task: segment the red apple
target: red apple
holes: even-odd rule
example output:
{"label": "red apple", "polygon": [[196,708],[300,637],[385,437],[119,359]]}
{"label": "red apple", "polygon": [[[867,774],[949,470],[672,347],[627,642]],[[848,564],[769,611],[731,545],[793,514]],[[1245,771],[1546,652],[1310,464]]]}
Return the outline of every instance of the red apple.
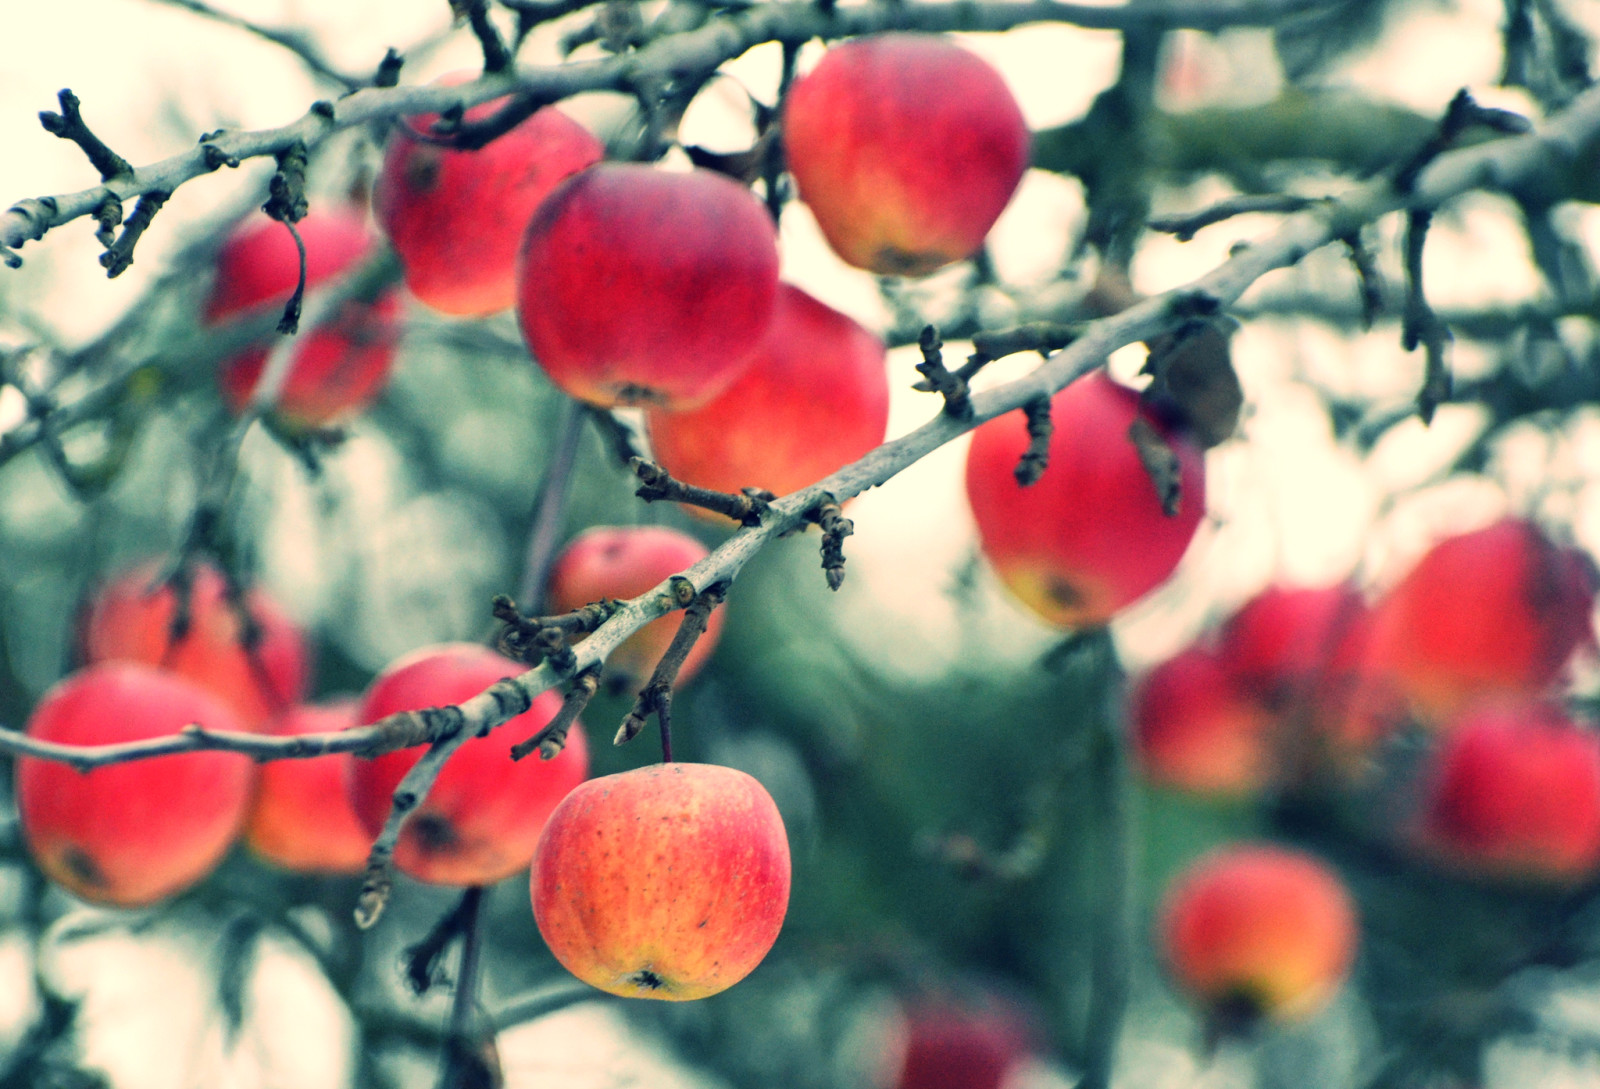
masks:
{"label": "red apple", "polygon": [[1277,736],[1278,718],[1263,704],[1240,689],[1213,652],[1197,645],[1152,668],[1133,688],[1130,698],[1130,716],[1136,748],[1147,777],[1155,783],[1197,793],[1235,796],[1255,793],[1268,785],[1278,776]]}
{"label": "red apple", "polygon": [[863,36],[833,46],[811,72],[794,84],[784,109],[783,134],[789,169],[829,244],[850,265],[884,274],[921,276],[975,253],[1015,191],[1030,161],[1030,132],[1017,104],[1000,73],[949,38],[929,34],[897,32]]}
{"label": "red apple", "polygon": [[[552,566],[547,593],[549,608],[560,614],[605,599],[628,599],[647,592],[665,579],[688,568],[709,554],[699,541],[680,531],[662,526],[598,526],[583,531],[565,547]],[[630,636],[611,653],[605,665],[606,676],[620,684],[637,684],[649,677],[681,625],[684,615],[680,610],[657,619]],[[712,654],[720,634],[723,617],[720,609],[712,611],[706,628],[686,658],[677,676],[679,685],[692,677]]]}
{"label": "red apple", "polygon": [[[344,752],[303,759],[289,759],[267,762],[259,768],[258,787],[245,832],[245,840],[257,855],[285,869],[311,873],[360,873],[364,868],[373,839],[354,811],[345,785],[355,758]],[[270,724],[269,732],[280,737],[340,731],[358,724],[358,704],[354,697],[325,704],[302,704]]]}
{"label": "red apple", "polygon": [[[386,386],[394,356],[399,302],[391,291],[374,302],[350,301],[330,323],[300,332],[291,368],[275,410],[276,417],[291,428],[308,429],[337,423],[362,411]],[[300,257],[292,238],[283,224],[261,216],[241,223],[226,240],[217,258],[216,277],[203,309],[202,320],[211,326],[246,312],[283,307],[297,284]],[[351,209],[311,212],[296,225],[306,248],[306,281],[308,290],[353,268],[371,254],[377,241],[361,213]],[[218,376],[224,398],[234,413],[242,412],[264,368],[271,346],[265,345],[244,351],[223,364]]]}
{"label": "red apple", "polygon": [[[393,860],[400,870],[424,882],[465,886],[491,884],[527,867],[548,816],[560,800],[588,774],[588,752],[581,725],[574,723],[561,753],[551,760],[511,760],[510,749],[545,725],[561,707],[561,697],[549,691],[536,698],[531,708],[485,736],[466,741],[450,758],[424,801],[414,810],[401,835]],[[372,723],[392,713],[458,704],[480,693],[495,682],[522,672],[524,667],[482,646],[460,642],[421,649],[392,663],[370,684],[357,715],[361,723]],[[378,835],[389,813],[395,788],[427,748],[418,746],[351,764],[348,782],[351,801],[370,838]]]}
{"label": "red apple", "polygon": [[[234,753],[194,752],[110,765],[82,773],[62,763],[22,756],[15,763],[16,798],[24,836],[38,864],[49,877],[79,897],[99,903],[128,907],[148,905],[183,891],[209,874],[232,845],[246,816],[256,774],[251,759]],[[171,735],[194,723],[220,732],[243,729],[232,709],[210,692],[177,675],[128,661],[92,665],[61,681],[43,696],[29,721],[26,733],[35,740],[78,745],[118,744]]]}
{"label": "red apple", "polygon": [[904,1013],[896,1048],[899,1058],[884,1083],[894,1089],[999,1089],[1009,1073],[1032,1054],[1032,1030],[1019,1013],[998,1003],[982,1007],[948,1001],[924,1001],[910,1005]]}
{"label": "red apple", "polygon": [[[1140,405],[1139,395],[1099,371],[1077,380],[1053,397],[1049,466],[1038,482],[1026,488],[1018,484],[1012,472],[1029,443],[1023,414],[1012,411],[975,429],[967,459],[966,488],[983,552],[1001,579],[1023,604],[1051,624],[1072,628],[1102,624],[1170,576],[1197,529],[1205,509],[1203,455],[1191,441],[1164,428]],[[1180,495],[1176,514],[1168,516],[1129,433],[1135,420],[1143,420],[1166,438],[1179,463]]]}
{"label": "red apple", "polygon": [[1537,882],[1574,883],[1592,878],[1600,868],[1600,737],[1577,725],[1553,707],[1534,706],[1474,710],[1450,726],[1425,783],[1417,841],[1426,852],[1472,874]]}
{"label": "red apple", "polygon": [[725,389],[754,355],[771,322],[777,290],[778,261],[774,226],[757,198],[725,176],[706,171],[673,172],[638,164],[603,163],[568,178],[537,208],[522,241],[518,278],[518,315],[529,349],[555,384],[574,397],[600,405],[646,405],[677,410],[695,407]]}
{"label": "red apple", "polygon": [[1539,695],[1557,681],[1576,648],[1594,641],[1592,618],[1596,585],[1591,559],[1580,550],[1556,545],[1533,522],[1506,518],[1482,530],[1451,537],[1434,546],[1378,604],[1371,653],[1373,663],[1391,676],[1421,717],[1434,724],[1449,721],[1473,703],[1487,698],[1512,700]]}
{"label": "red apple", "polygon": [[786,912],[790,886],[790,856],[784,825],[772,798],[755,779],[732,768],[671,762],[590,780],[571,792],[550,817],[531,869],[531,894],[537,927],[556,958],[578,978],[610,994],[682,1001],[722,992],[752,971],[775,942]]}
{"label": "red apple", "polygon": [[[374,212],[403,265],[406,285],[421,302],[450,315],[482,316],[506,309],[515,303],[516,261],[522,228],[545,197],[562,179],[603,159],[604,147],[592,134],[553,106],[545,107],[479,150],[453,150],[416,138],[428,132],[437,114],[420,115],[391,131],[374,193]],[[507,100],[499,99],[465,111],[469,122],[493,113]],[[471,73],[456,73],[441,82],[460,82]]]}
{"label": "red apple", "polygon": [[1289,1021],[1312,1015],[1324,1006],[1348,976],[1359,933],[1354,906],[1340,878],[1322,862],[1301,852],[1264,844],[1240,844],[1220,849],[1186,869],[1167,890],[1160,916],[1160,942],[1169,971],[1180,986],[1201,1002],[1218,1021],[1246,1021],[1260,1016]]}
{"label": "red apple", "polygon": [[88,604],[82,628],[82,644],[85,661],[131,660],[169,669],[205,687],[230,703],[247,728],[258,727],[303,699],[307,693],[310,656],[303,633],[265,592],[254,588],[245,594],[243,605],[260,630],[254,650],[246,650],[239,613],[228,600],[224,576],[205,562],[192,565],[187,628],[178,640],[172,639],[172,624],[179,598],[170,586],[156,583],[161,565],[152,561],[122,573],[95,593]]}
{"label": "red apple", "polygon": [[863,455],[882,442],[888,422],[889,396],[885,350],[879,339],[856,322],[790,285],[781,284],[771,328],[754,359],[732,385],[700,408],[677,412],[655,411],[648,414],[649,439],[656,458],[672,475],[690,484],[727,492],[755,486],[782,495],[813,483]]}

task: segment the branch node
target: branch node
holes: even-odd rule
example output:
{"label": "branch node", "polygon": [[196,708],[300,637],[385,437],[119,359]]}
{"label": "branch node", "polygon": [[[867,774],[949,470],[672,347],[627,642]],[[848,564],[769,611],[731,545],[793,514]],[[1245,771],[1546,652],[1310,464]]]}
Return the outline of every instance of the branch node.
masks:
{"label": "branch node", "polygon": [[628,464],[641,482],[634,495],[647,501],[668,500],[701,507],[726,516],[748,527],[758,526],[768,507],[770,494],[756,489],[747,489],[742,493],[725,493],[692,485],[676,480],[660,464],[635,455]]}
{"label": "branch node", "polygon": [[513,761],[521,760],[537,749],[542,760],[550,760],[561,752],[571,727],[597,690],[603,667],[597,663],[574,677],[565,694],[562,706],[545,726],[527,739],[512,747],[510,754]]}
{"label": "branch node", "polygon": [[942,354],[943,345],[936,327],[930,324],[924,326],[917,341],[924,360],[915,366],[924,379],[913,387],[920,391],[940,393],[944,400],[944,413],[959,419],[971,418],[972,412],[969,385],[966,376],[948,370],[943,361]]}
{"label": "branch node", "polygon": [[132,265],[134,247],[156,214],[170,197],[169,191],[151,190],[139,198],[132,213],[123,224],[121,233],[99,258],[100,263],[107,271],[108,278],[115,278]]}
{"label": "branch node", "polygon": [[1050,397],[1042,396],[1029,401],[1024,407],[1029,444],[1014,468],[1013,474],[1019,485],[1025,487],[1030,486],[1038,481],[1048,467],[1050,446],[1054,428],[1051,412],[1052,404]]}
{"label": "branch node", "polygon": [[397,86],[404,62],[404,56],[393,47],[389,47],[380,62],[372,80],[372,86],[376,88],[384,88]]}
{"label": "branch node", "polygon": [[296,140],[276,156],[278,168],[269,185],[269,199],[262,207],[262,211],[273,219],[289,222],[297,222],[304,217],[308,209],[305,193],[305,174],[308,162],[308,150],[303,140]]}
{"label": "branch node", "polygon": [[837,591],[842,585],[845,575],[845,558],[843,550],[843,540],[854,533],[853,521],[843,515],[841,504],[831,493],[825,493],[818,503],[805,514],[808,519],[818,525],[822,532],[821,553],[823,570],[830,590]]}
{"label": "branch node", "polygon": [[47,131],[60,138],[69,140],[77,144],[100,174],[102,182],[134,173],[128,162],[116,154],[88,128],[81,115],[79,98],[69,89],[62,89],[57,96],[62,112],[42,111],[38,115],[41,124]]}

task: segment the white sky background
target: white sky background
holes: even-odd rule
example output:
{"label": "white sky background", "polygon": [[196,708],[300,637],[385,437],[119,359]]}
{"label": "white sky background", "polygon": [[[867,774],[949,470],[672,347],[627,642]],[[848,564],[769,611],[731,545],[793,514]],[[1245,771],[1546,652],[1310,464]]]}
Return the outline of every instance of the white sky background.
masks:
{"label": "white sky background", "polygon": [[[1376,481],[1331,442],[1316,401],[1292,377],[1307,370],[1342,385],[1408,398],[1420,373],[1420,359],[1400,352],[1392,325],[1353,343],[1315,327],[1248,328],[1236,341],[1236,356],[1251,406],[1239,441],[1211,454],[1210,508],[1218,525],[1189,558],[1190,576],[1118,625],[1132,665],[1170,654],[1202,621],[1273,579],[1326,582],[1361,562],[1380,573],[1416,553],[1442,524],[1482,523],[1506,501],[1494,490],[1456,488],[1371,532],[1385,490],[1420,481],[1417,465],[1440,461],[1476,431],[1472,409],[1444,410],[1432,430],[1406,425],[1384,444]],[[275,126],[299,116],[320,90],[289,54],[247,34],[149,0],[62,0],[44,5],[5,0],[9,46],[0,77],[0,202],[86,187],[94,176],[76,147],[42,132],[35,117],[65,85],[79,93],[89,124],[125,157],[143,163],[185,149],[207,128]],[[871,607],[894,609],[900,629],[938,643],[954,622],[937,591],[971,547],[959,483],[960,443],[859,501],[850,560],[879,588]],[[244,179],[225,170],[182,187],[139,246],[138,263],[116,282],[100,275],[91,228],[80,221],[23,250],[29,265],[19,273],[1,270],[7,291],[70,343],[88,337],[134,301],[178,235],[176,228],[236,199]],[[1500,0],[1461,0],[1453,7],[1424,5],[1341,78],[1426,111],[1438,112],[1457,87],[1468,86],[1483,100],[1525,106],[1490,88],[1498,64]],[[1004,71],[1033,126],[1055,124],[1078,117],[1115,72],[1115,36],[1043,26],[967,41]],[[1512,216],[1494,200],[1480,200],[1469,215],[1443,215],[1427,249],[1429,294],[1440,304],[1527,298],[1539,288]],[[232,0],[228,9],[267,24],[312,26],[331,60],[352,71],[370,71],[388,45],[408,46],[445,26],[445,0]],[[1045,278],[1081,223],[1082,201],[1075,183],[1032,174],[993,237],[1001,274],[1020,280]],[[800,209],[785,214],[785,276],[870,324],[882,325],[883,311],[868,277],[833,260]],[[1271,230],[1272,219],[1258,216],[1211,228],[1190,244],[1152,239],[1136,263],[1137,286],[1153,292],[1186,281],[1216,265],[1235,241]],[[1271,93],[1277,76],[1245,33],[1226,51],[1200,54],[1219,93],[1246,98]],[[907,392],[915,352],[898,353],[894,431],[914,427],[934,409],[928,397]],[[405,76],[421,80],[476,61],[476,47],[466,33]],[[756,93],[768,93],[771,57],[753,56],[731,67]],[[1339,263],[1326,253],[1293,275],[1329,275]],[[998,603],[996,630],[1018,627],[1020,614]],[[1176,198],[1175,207],[1196,207],[1215,195],[1201,190]],[[1470,371],[1474,353],[1458,344],[1455,364]],[[1600,528],[1587,503],[1579,513],[1584,529]],[[522,60],[548,59],[549,48],[535,43]],[[1579,14],[1600,15],[1600,4],[1585,0]],[[1139,363],[1135,352],[1118,363],[1126,374]]]}

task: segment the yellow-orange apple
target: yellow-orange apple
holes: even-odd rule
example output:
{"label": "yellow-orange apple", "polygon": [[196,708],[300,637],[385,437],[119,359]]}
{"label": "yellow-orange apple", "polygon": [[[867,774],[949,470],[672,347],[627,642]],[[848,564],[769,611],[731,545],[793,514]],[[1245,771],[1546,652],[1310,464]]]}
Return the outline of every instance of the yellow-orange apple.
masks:
{"label": "yellow-orange apple", "polygon": [[[354,811],[345,785],[355,758],[347,753],[333,753],[311,758],[270,761],[260,767],[257,790],[245,831],[245,842],[257,855],[285,869],[310,873],[360,873],[365,865],[373,838]],[[344,730],[357,724],[359,703],[353,697],[322,704],[302,704],[270,723],[267,732],[284,737]]]}
{"label": "yellow-orange apple", "polygon": [[947,37],[896,31],[859,37],[832,46],[813,70],[794,84],[784,109],[783,136],[790,172],[831,247],[848,263],[880,274],[921,276],[974,254],[1014,193],[1029,162],[1031,137],[1022,113],[1003,78],[991,66]]}
{"label": "yellow-orange apple", "polygon": [[713,765],[668,763],[593,779],[573,790],[550,817],[531,869],[531,895],[537,926],[555,957],[578,978],[610,994],[687,1001],[719,993],[745,977],[767,954],[782,927],[790,890],[790,856],[785,827],[769,793],[754,779],[741,771]]}
{"label": "yellow-orange apple", "polygon": [[675,409],[695,407],[728,387],[758,348],[772,318],[777,289],[778,260],[775,229],[763,206],[749,191],[727,177],[704,170],[674,172],[639,164],[601,163],[567,179],[537,208],[523,238],[519,259],[517,306],[522,331],[534,358],[557,386],[576,398],[600,405],[643,405]]}
{"label": "yellow-orange apple", "polygon": [[[1073,382],[1053,398],[1049,466],[1036,484],[1024,488],[1012,472],[1030,443],[1022,413],[1013,411],[979,426],[973,434],[966,467],[966,489],[984,553],[1003,582],[1022,603],[1049,623],[1074,628],[1102,624],[1169,577],[1200,524],[1205,508],[1204,457],[1192,441],[1166,429],[1140,405],[1139,395],[1099,371]],[[1179,465],[1177,511],[1169,516],[1129,432],[1137,420],[1166,439]]]}
{"label": "yellow-orange apple", "polygon": [[153,560],[121,573],[93,594],[87,606],[81,631],[85,661],[132,660],[171,670],[207,688],[231,705],[247,727],[258,727],[305,698],[309,682],[310,657],[304,635],[268,594],[257,588],[246,592],[242,604],[260,632],[253,649],[245,646],[245,628],[234,605],[228,601],[225,579],[215,567],[199,562],[191,568],[187,625],[178,639],[173,638],[172,625],[178,606],[178,595],[169,585],[156,583],[161,566]]}
{"label": "yellow-orange apple", "polygon": [[[536,698],[531,708],[487,735],[468,740],[450,757],[425,799],[411,814],[394,853],[396,867],[425,882],[462,886],[487,885],[527,867],[547,817],[562,798],[588,774],[588,753],[582,725],[574,722],[561,752],[553,760],[511,760],[510,749],[548,723],[562,704],[559,695],[549,691]],[[424,648],[393,662],[368,686],[357,717],[366,724],[394,713],[457,704],[479,694],[495,682],[522,672],[524,667],[478,644],[457,643]],[[349,768],[350,799],[370,838],[377,835],[388,815],[396,786],[427,749],[419,745],[369,760],[356,760]]]}
{"label": "yellow-orange apple", "polygon": [[[208,875],[231,847],[246,817],[256,772],[251,759],[235,753],[195,752],[108,765],[82,773],[63,763],[22,756],[15,763],[16,797],[24,836],[41,869],[54,881],[85,900],[125,907],[149,905],[182,891]],[[80,745],[116,744],[172,735],[194,723],[219,732],[243,729],[235,713],[212,693],[180,676],[131,661],[92,665],[62,680],[42,697],[27,725],[28,736],[41,741]]]}
{"label": "yellow-orange apple", "polygon": [[[605,149],[589,131],[552,106],[546,106],[479,150],[454,150],[417,138],[428,131],[438,115],[420,115],[391,130],[373,197],[375,214],[403,265],[406,285],[417,299],[436,310],[452,315],[481,316],[510,308],[515,302],[516,261],[522,230],[539,204],[562,179],[601,160]],[[507,100],[501,99],[475,106],[464,113],[466,121],[478,120],[499,108]],[[462,82],[471,73],[455,73],[441,82]]]}
{"label": "yellow-orange apple", "polygon": [[1168,969],[1181,987],[1199,1000],[1224,1028],[1261,1017],[1290,1021],[1315,1014],[1330,1000],[1349,973],[1357,945],[1358,927],[1354,905],[1340,878],[1327,865],[1306,853],[1265,844],[1235,844],[1212,853],[1185,870],[1167,891],[1160,914],[1160,941]]}
{"label": "yellow-orange apple", "polygon": [[863,455],[883,441],[888,419],[889,395],[884,344],[856,322],[791,285],[781,283],[771,328],[751,362],[731,386],[699,408],[676,412],[653,411],[648,414],[648,433],[655,457],[674,477],[694,485],[730,493],[752,486],[781,495],[811,484]]}
{"label": "yellow-orange apple", "polygon": [[[681,572],[709,554],[699,541],[680,531],[662,526],[600,526],[588,528],[568,543],[552,565],[547,593],[549,607],[559,614],[605,599],[625,599],[643,594],[673,574]],[[605,663],[605,675],[617,684],[627,685],[641,682],[650,675],[684,620],[681,610],[652,621],[615,648]],[[711,613],[705,630],[690,651],[676,677],[680,684],[691,678],[712,654],[720,634],[723,618],[720,608]]]}

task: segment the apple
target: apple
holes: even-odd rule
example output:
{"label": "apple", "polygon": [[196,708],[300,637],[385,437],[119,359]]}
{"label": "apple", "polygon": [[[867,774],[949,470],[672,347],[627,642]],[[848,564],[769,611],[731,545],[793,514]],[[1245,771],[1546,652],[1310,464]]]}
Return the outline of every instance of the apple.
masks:
{"label": "apple", "polygon": [[[547,591],[548,607],[555,613],[567,612],[604,599],[628,599],[647,592],[667,578],[690,567],[709,553],[703,544],[687,534],[666,526],[599,526],[586,529],[565,546],[552,565]],[[682,623],[684,614],[678,610],[649,623],[616,647],[605,663],[605,676],[617,685],[630,686],[648,679]],[[719,638],[724,617],[720,609],[711,612],[706,628],[688,654],[676,678],[680,685],[691,678],[711,655]]]}
{"label": "apple", "polygon": [[1208,1015],[1224,1028],[1247,1026],[1260,1017],[1287,1022],[1311,1016],[1325,1006],[1347,977],[1356,951],[1358,927],[1355,909],[1340,877],[1324,863],[1305,853],[1268,844],[1227,845],[1196,862],[1178,876],[1167,891],[1159,916],[1160,943],[1167,967],[1178,984],[1206,1007]]}
{"label": "apple", "polygon": [[[1102,624],[1170,576],[1197,530],[1205,510],[1204,456],[1193,442],[1165,428],[1141,406],[1139,395],[1099,370],[1070,384],[1053,398],[1049,466],[1037,483],[1023,488],[1012,474],[1029,441],[1022,412],[1011,412],[987,422],[974,430],[966,464],[966,489],[983,551],[1002,581],[1021,603],[1052,625],[1077,628]],[[1138,419],[1164,437],[1177,458],[1180,491],[1176,513],[1168,515],[1129,433]]]}
{"label": "apple", "polygon": [[[220,752],[195,752],[107,765],[82,773],[63,763],[23,756],[15,761],[15,789],[22,830],[30,850],[45,874],[79,898],[126,908],[152,904],[185,890],[207,876],[231,847],[245,819],[255,778],[255,765],[244,755]],[[213,693],[178,675],[133,662],[110,662],[86,667],[59,682],[43,695],[27,724],[26,733],[36,740],[75,745],[100,745],[130,742],[176,734],[191,723],[224,732],[244,728],[232,710]]]}
{"label": "apple", "polygon": [[945,36],[894,31],[859,37],[832,46],[812,71],[793,84],[784,109],[782,133],[790,172],[830,246],[848,264],[880,274],[920,276],[974,254],[1014,193],[1030,161],[1031,135],[1017,103],[1002,77],[990,65]]}
{"label": "apple", "polygon": [[641,405],[678,410],[695,407],[727,388],[759,347],[772,318],[777,291],[778,260],[775,229],[763,206],[750,192],[727,177],[704,170],[674,172],[639,164],[602,163],[567,178],[536,210],[521,243],[517,290],[518,318],[532,355],[556,385],[575,398],[603,406]]}
{"label": "apple", "polygon": [[[588,774],[588,752],[581,724],[575,722],[560,753],[551,760],[511,760],[510,748],[543,727],[561,707],[561,696],[551,691],[536,697],[531,708],[485,736],[468,739],[448,760],[424,801],[411,813],[393,855],[396,868],[424,882],[461,886],[488,885],[527,867],[546,820],[558,802]],[[390,664],[365,691],[357,718],[370,725],[392,713],[458,704],[479,694],[497,681],[523,672],[523,666],[478,644],[456,643],[422,648]],[[370,839],[379,833],[390,811],[394,790],[428,747],[417,746],[351,764],[347,782],[350,800]]]}
{"label": "apple", "polygon": [[1473,703],[1488,699],[1516,700],[1541,694],[1557,681],[1576,649],[1595,643],[1592,621],[1596,584],[1592,559],[1579,549],[1557,545],[1533,522],[1509,517],[1480,530],[1454,536],[1437,543],[1377,604],[1371,660],[1393,678],[1422,719],[1436,725],[1451,721]]}
{"label": "apple", "polygon": [[230,704],[247,728],[255,728],[304,699],[309,685],[310,655],[303,632],[264,591],[254,587],[245,594],[242,604],[260,631],[254,650],[246,649],[239,613],[227,597],[226,581],[218,569],[204,562],[192,564],[187,628],[177,640],[172,639],[172,623],[178,604],[177,594],[167,583],[157,584],[161,566],[153,560],[121,573],[94,593],[87,604],[81,628],[82,652],[87,663],[128,659],[171,670],[207,688]]}
{"label": "apple", "polygon": [[[307,873],[361,873],[366,863],[373,838],[354,811],[345,785],[355,758],[349,753],[332,753],[306,759],[285,759],[264,763],[259,770],[257,790],[244,833],[247,845],[260,857],[284,869]],[[301,704],[274,721],[267,732],[282,737],[340,731],[358,725],[358,703],[353,697],[322,704]]]}
{"label": "apple", "polygon": [[1534,705],[1474,709],[1449,726],[1425,778],[1416,842],[1424,852],[1467,873],[1494,878],[1563,884],[1590,880],[1600,869],[1600,736],[1577,725],[1554,707]]}
{"label": "apple", "polygon": [[1215,653],[1205,647],[1192,646],[1151,669],[1131,690],[1129,715],[1136,752],[1147,777],[1154,783],[1200,794],[1242,796],[1258,792],[1278,778],[1278,718],[1264,704],[1241,690]]}
{"label": "apple", "polygon": [[730,493],[752,486],[782,495],[811,484],[867,453],[883,441],[888,422],[889,394],[884,343],[858,323],[789,284],[780,284],[773,320],[767,336],[751,362],[731,386],[698,409],[650,412],[646,419],[653,455],[675,478],[693,485]]}
{"label": "apple", "polygon": [[[319,328],[302,330],[285,385],[275,409],[275,418],[292,430],[308,430],[339,423],[363,410],[386,386],[395,354],[399,301],[392,291],[372,302],[350,300],[334,319]],[[284,306],[298,281],[299,255],[292,237],[282,223],[260,216],[243,222],[226,239],[217,257],[216,276],[201,313],[204,324],[215,325],[244,313]],[[347,208],[312,211],[295,225],[306,247],[306,282],[308,290],[351,269],[372,254],[377,242],[360,211]],[[246,350],[224,362],[217,375],[223,396],[233,413],[242,413],[265,365],[271,346],[264,345]]]}
{"label": "apple", "polygon": [[981,1006],[947,1000],[922,1000],[907,1005],[898,1027],[895,1061],[884,1083],[892,1089],[999,1089],[1009,1074],[1032,1055],[1033,1031],[1019,1013],[997,1002]]}
{"label": "apple", "polygon": [[530,884],[535,922],[553,954],[574,976],[604,991],[621,996],[677,1000],[697,999],[721,992],[750,973],[774,944],[786,913],[790,887],[790,855],[784,824],[770,795],[754,778],[733,768],[669,762],[590,780],[572,791],[550,817],[533,862]]}
{"label": "apple", "polygon": [[[452,150],[417,138],[428,131],[438,115],[421,115],[391,130],[373,196],[375,214],[402,264],[407,288],[424,304],[450,315],[481,316],[507,309],[515,303],[516,263],[522,228],[545,197],[562,179],[603,159],[604,147],[587,129],[549,105],[479,150]],[[465,120],[481,120],[507,101],[500,99],[468,109]],[[441,82],[458,83],[472,75],[464,72],[445,77]]]}

